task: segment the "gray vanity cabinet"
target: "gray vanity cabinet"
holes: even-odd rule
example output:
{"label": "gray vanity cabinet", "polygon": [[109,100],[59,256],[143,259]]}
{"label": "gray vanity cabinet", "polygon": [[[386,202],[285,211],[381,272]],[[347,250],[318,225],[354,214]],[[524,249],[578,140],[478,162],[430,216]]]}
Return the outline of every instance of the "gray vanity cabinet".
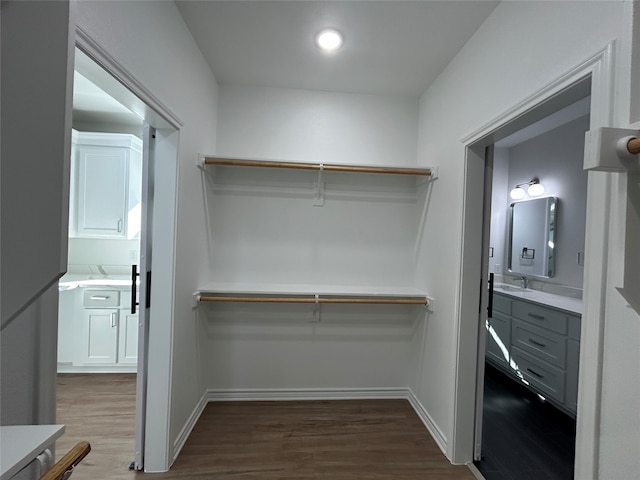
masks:
{"label": "gray vanity cabinet", "polygon": [[509,369],[511,334],[511,300],[507,297],[494,295],[493,316],[487,320],[487,332],[486,355],[489,358],[497,365],[505,369]]}
{"label": "gray vanity cabinet", "polygon": [[575,414],[577,401],[580,328],[580,316],[523,299],[512,296],[494,293],[494,316],[488,320],[486,358],[516,380],[521,382],[567,412]]}

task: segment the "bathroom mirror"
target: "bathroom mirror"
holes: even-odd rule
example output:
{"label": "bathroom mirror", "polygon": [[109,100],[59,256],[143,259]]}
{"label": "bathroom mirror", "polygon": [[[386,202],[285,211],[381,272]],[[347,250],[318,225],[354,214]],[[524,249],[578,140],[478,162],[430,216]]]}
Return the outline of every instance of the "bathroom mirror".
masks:
{"label": "bathroom mirror", "polygon": [[555,196],[512,203],[510,207],[510,221],[508,259],[508,268],[510,272],[528,276],[553,277],[555,273],[555,243],[558,200]]}

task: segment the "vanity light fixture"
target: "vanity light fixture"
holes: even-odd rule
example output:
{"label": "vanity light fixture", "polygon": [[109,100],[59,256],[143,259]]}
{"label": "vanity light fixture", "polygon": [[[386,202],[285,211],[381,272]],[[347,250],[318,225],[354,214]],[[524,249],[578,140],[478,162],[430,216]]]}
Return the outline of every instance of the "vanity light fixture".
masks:
{"label": "vanity light fixture", "polygon": [[510,191],[510,197],[514,200],[519,200],[525,198],[525,191],[523,186],[528,186],[526,192],[529,196],[534,197],[541,196],[544,192],[544,187],[536,176],[531,181],[518,184],[515,188]]}
{"label": "vanity light fixture", "polygon": [[337,30],[333,29],[325,29],[320,31],[316,37],[316,43],[319,48],[327,52],[332,52],[339,49],[343,43],[343,38],[341,34]]}

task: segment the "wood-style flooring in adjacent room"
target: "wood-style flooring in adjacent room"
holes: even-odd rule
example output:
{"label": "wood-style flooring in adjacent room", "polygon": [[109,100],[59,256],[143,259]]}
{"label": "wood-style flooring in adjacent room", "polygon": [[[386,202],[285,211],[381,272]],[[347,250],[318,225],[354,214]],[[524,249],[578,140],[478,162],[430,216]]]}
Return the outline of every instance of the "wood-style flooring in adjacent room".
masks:
{"label": "wood-style flooring in adjacent room", "polygon": [[482,460],[475,465],[487,480],[572,480],[574,467],[576,424],[575,420],[541,399],[534,393],[488,364],[485,375],[485,391],[482,448]]}
{"label": "wood-style flooring in adjacent room", "polygon": [[134,443],[134,421],[135,375],[66,375],[59,375],[58,390],[58,422],[66,424],[66,433],[57,444],[58,458],[81,439],[91,442],[92,450],[72,475],[73,480],[118,479],[166,479],[170,480],[237,479],[390,479],[471,480],[475,478],[467,467],[450,465],[406,400],[299,401],[273,402],[221,402],[208,404],[175,463],[169,472],[158,474],[146,474],[129,471],[128,466],[133,459]]}

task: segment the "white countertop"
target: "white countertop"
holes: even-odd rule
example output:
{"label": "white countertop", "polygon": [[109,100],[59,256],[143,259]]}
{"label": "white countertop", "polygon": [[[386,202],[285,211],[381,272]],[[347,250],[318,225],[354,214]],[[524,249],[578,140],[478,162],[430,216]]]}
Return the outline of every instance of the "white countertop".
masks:
{"label": "white countertop", "polygon": [[[80,287],[115,287],[122,288],[131,287],[132,282],[130,276],[117,275],[106,277],[89,277],[85,275],[75,274],[65,274],[58,283],[59,291],[63,291],[73,289]],[[136,283],[139,285],[139,278]]]}
{"label": "white countertop", "polygon": [[543,305],[559,309],[575,314],[582,315],[583,309],[583,303],[582,299],[564,296],[532,289],[523,289],[512,285],[504,284],[496,284],[494,287],[494,292],[518,298]]}
{"label": "white countertop", "polygon": [[0,480],[8,480],[32,461],[42,452],[46,449],[51,447],[54,442],[64,433],[65,425],[21,425],[17,426],[0,426]]}

